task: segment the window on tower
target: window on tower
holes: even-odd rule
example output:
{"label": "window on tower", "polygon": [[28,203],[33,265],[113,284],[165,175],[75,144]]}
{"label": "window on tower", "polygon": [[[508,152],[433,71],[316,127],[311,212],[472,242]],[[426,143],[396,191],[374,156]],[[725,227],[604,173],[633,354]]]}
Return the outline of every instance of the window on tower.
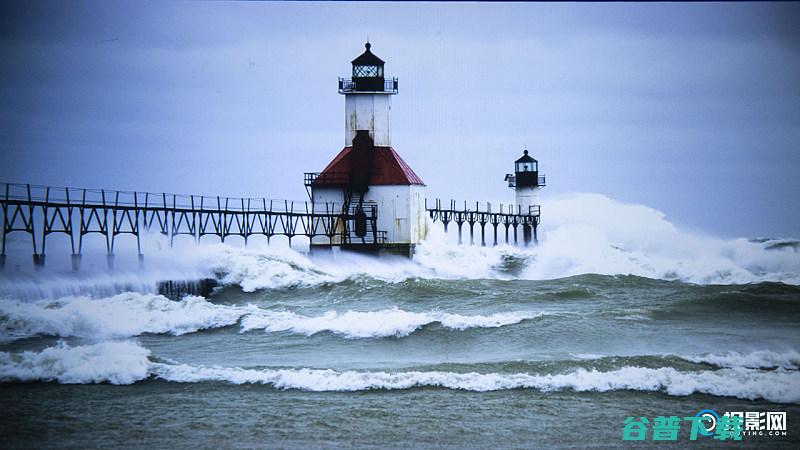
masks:
{"label": "window on tower", "polygon": [[521,162],[523,163],[517,162],[515,165],[515,172],[534,172],[538,171],[538,162],[534,161],[535,162]]}
{"label": "window on tower", "polygon": [[357,65],[353,67],[353,76],[361,78],[371,77],[373,78],[382,76],[382,67],[373,65]]}

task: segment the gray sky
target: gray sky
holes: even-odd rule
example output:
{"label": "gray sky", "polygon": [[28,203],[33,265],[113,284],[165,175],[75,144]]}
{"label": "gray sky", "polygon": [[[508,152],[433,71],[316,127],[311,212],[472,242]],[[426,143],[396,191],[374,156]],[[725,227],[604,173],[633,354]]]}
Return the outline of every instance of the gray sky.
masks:
{"label": "gray sky", "polygon": [[203,3],[3,2],[0,13],[0,180],[42,184],[303,199],[302,172],[321,170],[343,145],[344,98],[336,93],[337,76],[349,76],[349,61],[361,53],[367,35],[376,54],[387,62],[386,73],[400,78],[400,94],[393,99],[392,144],[428,185],[429,195],[471,200],[511,200],[514,196],[501,180],[526,144],[549,179],[543,197],[573,192],[598,192],[622,201],[657,207],[677,224],[725,236],[800,236],[800,7],[796,4],[479,4]]}

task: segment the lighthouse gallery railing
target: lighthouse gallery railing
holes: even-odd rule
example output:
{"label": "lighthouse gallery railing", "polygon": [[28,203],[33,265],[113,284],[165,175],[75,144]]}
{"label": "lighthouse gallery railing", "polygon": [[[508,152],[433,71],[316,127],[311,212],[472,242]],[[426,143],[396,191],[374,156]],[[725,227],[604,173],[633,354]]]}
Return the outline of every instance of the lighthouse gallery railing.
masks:
{"label": "lighthouse gallery railing", "polygon": [[[356,80],[349,78],[342,78],[340,77],[338,81],[338,92],[341,94],[350,93],[359,91],[358,85]],[[398,94],[398,78],[395,77],[391,79],[385,79],[383,85],[383,90],[365,89],[361,91],[365,92],[385,92],[394,94]]]}

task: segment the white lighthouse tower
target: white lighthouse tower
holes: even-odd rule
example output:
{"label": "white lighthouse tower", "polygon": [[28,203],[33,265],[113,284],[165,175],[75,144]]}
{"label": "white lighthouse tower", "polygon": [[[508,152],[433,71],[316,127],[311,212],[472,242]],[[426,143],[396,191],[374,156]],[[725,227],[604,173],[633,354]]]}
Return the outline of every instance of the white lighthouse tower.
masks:
{"label": "white lighthouse tower", "polygon": [[[515,203],[519,214],[531,215],[538,214],[539,203],[538,200],[538,193],[541,188],[545,186],[545,177],[539,174],[538,161],[529,155],[527,150],[524,150],[522,157],[515,161],[515,173],[505,175],[505,181],[508,181],[509,187],[515,190]],[[524,242],[527,246],[531,241],[536,239],[532,232],[531,226],[527,225],[523,225],[523,236]]]}
{"label": "white lighthouse tower", "polygon": [[[312,239],[312,249],[337,246],[349,249],[395,253],[411,256],[416,245],[425,238],[427,231],[427,216],[425,208],[425,184],[391,146],[390,116],[392,96],[398,93],[398,78],[386,78],[384,74],[384,62],[371,52],[371,44],[367,42],[365,52],[352,61],[352,78],[340,78],[338,92],[345,96],[345,146],[320,174],[306,174],[306,185],[317,211],[335,203],[343,211],[377,211],[377,220],[368,224],[339,222],[336,237],[319,236]],[[364,234],[376,230],[381,238],[380,243],[365,239]]]}
{"label": "white lighthouse tower", "polygon": [[351,62],[352,66],[352,79],[339,78],[339,93],[345,95],[345,146],[351,145],[358,130],[368,130],[375,146],[387,147],[391,145],[390,134],[390,126],[391,96],[398,94],[398,84],[397,77],[387,81],[384,76],[384,61],[379,58],[371,52],[371,45],[368,41],[365,45],[366,51]]}

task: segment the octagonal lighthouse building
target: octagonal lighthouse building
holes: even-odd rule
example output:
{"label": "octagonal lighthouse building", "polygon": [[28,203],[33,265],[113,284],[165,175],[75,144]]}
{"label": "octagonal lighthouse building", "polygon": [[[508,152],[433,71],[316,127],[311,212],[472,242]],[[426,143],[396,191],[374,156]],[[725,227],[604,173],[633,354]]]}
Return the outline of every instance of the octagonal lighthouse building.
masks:
{"label": "octagonal lighthouse building", "polygon": [[345,95],[345,146],[320,173],[306,173],[305,184],[315,210],[321,212],[333,209],[341,213],[341,218],[327,235],[312,237],[311,250],[338,246],[346,249],[411,256],[415,248],[427,235],[427,216],[425,206],[425,184],[391,146],[391,98],[398,93],[398,78],[387,78],[384,73],[384,61],[371,52],[371,44],[367,42],[365,52],[352,61],[352,78],[339,78],[338,93]]}

